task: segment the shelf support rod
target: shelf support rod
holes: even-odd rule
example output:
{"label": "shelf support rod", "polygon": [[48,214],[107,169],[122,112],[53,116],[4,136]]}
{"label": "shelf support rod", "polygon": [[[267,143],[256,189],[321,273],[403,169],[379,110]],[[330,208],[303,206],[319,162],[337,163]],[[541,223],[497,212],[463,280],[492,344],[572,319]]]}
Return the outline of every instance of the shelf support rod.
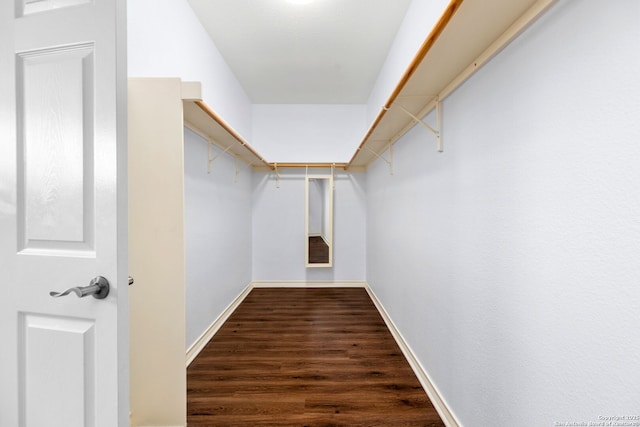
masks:
{"label": "shelf support rod", "polygon": [[438,129],[436,129],[429,125],[409,111],[402,106],[398,104],[398,107],[404,112],[412,118],[415,122],[420,124],[435,135],[437,140],[437,152],[443,152],[440,128],[441,130],[441,103],[438,96],[435,98],[436,114],[436,125]]}
{"label": "shelf support rod", "polygon": [[404,112],[415,120],[415,122],[419,123],[422,125],[437,136],[439,135],[439,131],[435,129],[420,119],[416,117],[413,113],[409,112],[408,110],[401,106],[399,106],[400,109],[404,111]]}
{"label": "shelf support rod", "polygon": [[276,176],[276,187],[279,188],[280,188],[280,174],[279,172],[277,163],[274,163],[274,168]]}
{"label": "shelf support rod", "polygon": [[209,138],[208,143],[209,143],[208,150],[208,173],[211,173],[212,168],[212,164],[221,156],[229,151],[233,146],[234,145],[231,145],[224,149],[224,150],[213,157],[212,156],[212,147],[215,143],[211,140]]}
{"label": "shelf support rod", "polygon": [[373,154],[378,158],[384,161],[388,165],[389,169],[390,175],[393,175],[393,168],[392,161],[393,159],[392,144],[388,144],[388,149],[390,156],[390,160],[388,160],[381,155],[365,145],[363,148],[365,148]]}

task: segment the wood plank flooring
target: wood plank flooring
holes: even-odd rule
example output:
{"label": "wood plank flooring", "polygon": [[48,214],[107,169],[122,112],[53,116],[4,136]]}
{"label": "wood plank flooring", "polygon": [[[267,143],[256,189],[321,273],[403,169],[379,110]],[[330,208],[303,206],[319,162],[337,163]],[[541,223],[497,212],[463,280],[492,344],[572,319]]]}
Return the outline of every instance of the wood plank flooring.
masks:
{"label": "wood plank flooring", "polygon": [[223,426],[445,426],[442,422],[365,290],[360,288],[270,288],[253,290],[189,367],[187,373],[188,427]]}

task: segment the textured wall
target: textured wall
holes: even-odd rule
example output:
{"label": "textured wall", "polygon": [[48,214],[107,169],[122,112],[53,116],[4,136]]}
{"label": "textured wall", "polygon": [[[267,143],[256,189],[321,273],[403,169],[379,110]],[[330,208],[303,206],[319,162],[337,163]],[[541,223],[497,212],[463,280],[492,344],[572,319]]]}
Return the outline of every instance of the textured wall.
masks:
{"label": "textured wall", "polygon": [[[251,221],[251,169],[239,161],[237,177],[234,157],[226,154],[219,157],[212,164],[211,173],[207,173],[208,142],[185,128],[185,218],[186,300],[187,326],[186,344],[188,349],[227,306],[251,281],[252,236]],[[214,146],[213,156],[222,151]]]}
{"label": "textured wall", "polygon": [[394,147],[394,176],[381,161],[369,167],[367,175],[367,279],[460,421],[467,426],[551,426],[569,422],[598,422],[602,416],[640,415],[640,285],[640,54],[640,3],[634,0],[558,2],[554,8],[444,102],[443,125],[444,154],[436,154],[434,137],[418,125]]}

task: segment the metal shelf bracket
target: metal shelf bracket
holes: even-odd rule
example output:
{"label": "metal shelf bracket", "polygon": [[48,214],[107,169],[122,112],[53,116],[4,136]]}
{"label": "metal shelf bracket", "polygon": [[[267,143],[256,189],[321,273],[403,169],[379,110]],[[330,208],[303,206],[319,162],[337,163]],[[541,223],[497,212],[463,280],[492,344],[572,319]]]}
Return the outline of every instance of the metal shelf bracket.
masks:
{"label": "metal shelf bracket", "polygon": [[442,127],[441,124],[442,119],[441,102],[439,97],[436,97],[434,101],[435,102],[436,118],[436,123],[435,128],[431,126],[425,122],[403,107],[402,105],[396,104],[399,108],[413,119],[414,123],[418,123],[434,134],[436,136],[437,148],[437,152],[443,152],[443,148],[441,132]]}
{"label": "metal shelf bracket", "polygon": [[208,173],[211,173],[212,169],[212,164],[221,156],[229,151],[233,146],[234,145],[231,145],[226,148],[222,151],[212,157],[213,152],[212,150],[212,146],[214,145],[218,146],[213,140],[209,139],[208,140]]}
{"label": "metal shelf bracket", "polygon": [[389,153],[389,158],[388,160],[380,154],[376,152],[370,148],[366,146],[362,147],[365,148],[373,154],[378,158],[384,161],[384,162],[388,164],[390,176],[394,174],[393,169],[393,144],[389,143],[391,144],[388,144],[387,149]]}

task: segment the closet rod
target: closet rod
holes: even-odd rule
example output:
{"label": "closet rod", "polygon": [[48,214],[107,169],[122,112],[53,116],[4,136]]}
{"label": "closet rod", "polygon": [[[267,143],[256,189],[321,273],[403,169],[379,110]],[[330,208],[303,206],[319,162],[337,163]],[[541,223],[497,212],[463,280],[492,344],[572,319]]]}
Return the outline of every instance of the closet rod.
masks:
{"label": "closet rod", "polygon": [[[333,168],[331,167],[343,169],[347,166],[347,163],[282,163],[278,162],[277,165],[278,169],[287,168]],[[276,165],[276,163],[270,163],[269,166],[273,169]]]}
{"label": "closet rod", "polygon": [[241,135],[236,132],[228,123],[212,110],[202,101],[195,101],[195,104],[212,119],[220,125],[227,132],[241,144],[246,149],[250,152],[261,161],[264,165],[269,167],[273,169],[273,165],[269,163],[248,144]]}

